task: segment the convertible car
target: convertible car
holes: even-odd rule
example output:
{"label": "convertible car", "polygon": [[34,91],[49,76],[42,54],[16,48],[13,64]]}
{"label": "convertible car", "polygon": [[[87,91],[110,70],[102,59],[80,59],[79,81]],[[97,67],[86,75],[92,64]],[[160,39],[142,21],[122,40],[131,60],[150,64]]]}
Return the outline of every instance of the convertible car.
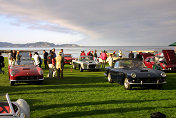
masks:
{"label": "convertible car", "polygon": [[114,66],[115,67],[107,67],[106,70],[105,74],[108,78],[108,81],[111,83],[116,82],[124,85],[124,88],[129,90],[133,88],[131,87],[144,86],[153,86],[159,89],[163,87],[161,86],[166,83],[166,74],[163,72],[159,70],[153,70],[148,68],[144,68],[143,65],[144,65],[143,62],[137,59],[134,59],[125,58],[117,60]]}
{"label": "convertible car", "polygon": [[149,68],[153,68],[153,66],[156,62],[158,65],[161,69],[161,70],[166,71],[176,71],[176,56],[174,50],[162,50],[162,53],[155,55],[151,53],[141,53],[141,54],[143,57],[145,66]]}
{"label": "convertible car", "polygon": [[21,60],[20,65],[12,65],[8,66],[8,73],[11,87],[12,85],[13,87],[15,83],[26,82],[36,82],[40,84],[42,83],[44,79],[43,76],[43,70],[39,67],[35,66],[33,61],[31,60],[29,60],[25,58]]}
{"label": "convertible car", "polygon": [[1,97],[0,102],[0,118],[30,118],[30,108],[27,102],[23,99],[19,99],[15,102],[11,102],[10,97],[9,99],[8,93],[4,96],[0,96]]}
{"label": "convertible car", "polygon": [[82,72],[84,71],[82,70],[99,70],[100,69],[100,65],[102,64],[98,63],[100,62],[94,61],[92,56],[81,56],[76,60],[74,60],[72,61],[73,69],[79,68],[81,73]]}

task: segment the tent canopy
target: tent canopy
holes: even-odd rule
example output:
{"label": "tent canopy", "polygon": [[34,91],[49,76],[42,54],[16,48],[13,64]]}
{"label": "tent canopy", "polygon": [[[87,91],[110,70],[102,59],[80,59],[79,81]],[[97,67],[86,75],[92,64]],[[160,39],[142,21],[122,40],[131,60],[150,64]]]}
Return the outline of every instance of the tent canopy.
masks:
{"label": "tent canopy", "polygon": [[176,42],[173,43],[168,46],[176,46]]}

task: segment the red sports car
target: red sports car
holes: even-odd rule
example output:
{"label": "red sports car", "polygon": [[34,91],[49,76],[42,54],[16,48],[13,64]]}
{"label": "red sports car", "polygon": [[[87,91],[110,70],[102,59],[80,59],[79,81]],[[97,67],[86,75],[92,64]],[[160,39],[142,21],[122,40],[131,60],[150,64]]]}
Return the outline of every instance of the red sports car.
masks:
{"label": "red sports car", "polygon": [[11,87],[12,86],[16,83],[25,82],[36,82],[40,84],[42,84],[43,80],[44,80],[43,75],[43,70],[39,67],[37,67],[35,66],[33,61],[31,60],[22,60],[20,63],[20,65],[9,66],[8,68],[8,72],[10,83]]}
{"label": "red sports car", "polygon": [[72,54],[64,54],[64,63],[67,64],[72,64],[72,60],[74,60],[74,57],[73,59]]}
{"label": "red sports car", "polygon": [[171,71],[176,71],[176,56],[174,50],[162,50],[162,53],[155,55],[151,53],[141,53],[141,54],[143,57],[145,66],[147,66],[149,68],[153,68],[153,66],[156,62],[157,61],[159,65],[162,69],[162,70]]}

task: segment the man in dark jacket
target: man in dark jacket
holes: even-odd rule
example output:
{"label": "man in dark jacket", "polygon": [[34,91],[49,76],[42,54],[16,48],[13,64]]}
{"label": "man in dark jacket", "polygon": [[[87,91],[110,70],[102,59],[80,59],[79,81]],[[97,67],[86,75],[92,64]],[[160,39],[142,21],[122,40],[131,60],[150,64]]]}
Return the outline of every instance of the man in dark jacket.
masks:
{"label": "man in dark jacket", "polygon": [[142,61],[143,59],[142,55],[140,53],[142,52],[138,52],[138,54],[136,54],[136,59],[138,59]]}
{"label": "man in dark jacket", "polygon": [[128,56],[130,57],[128,58],[134,58],[134,54],[131,50]]}
{"label": "man in dark jacket", "polygon": [[3,72],[2,67],[4,67],[4,58],[1,54],[3,53],[0,52],[0,73],[3,73],[4,75],[4,70]]}
{"label": "man in dark jacket", "polygon": [[43,51],[43,55],[44,61],[45,69],[48,67],[47,62],[48,54],[44,49]]}

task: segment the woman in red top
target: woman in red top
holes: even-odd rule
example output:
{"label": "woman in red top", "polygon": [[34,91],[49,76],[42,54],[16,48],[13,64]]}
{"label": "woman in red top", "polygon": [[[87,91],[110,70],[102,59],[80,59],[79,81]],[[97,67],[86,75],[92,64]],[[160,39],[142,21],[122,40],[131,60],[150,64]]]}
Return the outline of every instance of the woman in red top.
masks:
{"label": "woman in red top", "polygon": [[103,60],[102,64],[102,68],[106,68],[105,67],[107,56],[105,49],[102,54],[101,52],[100,58]]}

